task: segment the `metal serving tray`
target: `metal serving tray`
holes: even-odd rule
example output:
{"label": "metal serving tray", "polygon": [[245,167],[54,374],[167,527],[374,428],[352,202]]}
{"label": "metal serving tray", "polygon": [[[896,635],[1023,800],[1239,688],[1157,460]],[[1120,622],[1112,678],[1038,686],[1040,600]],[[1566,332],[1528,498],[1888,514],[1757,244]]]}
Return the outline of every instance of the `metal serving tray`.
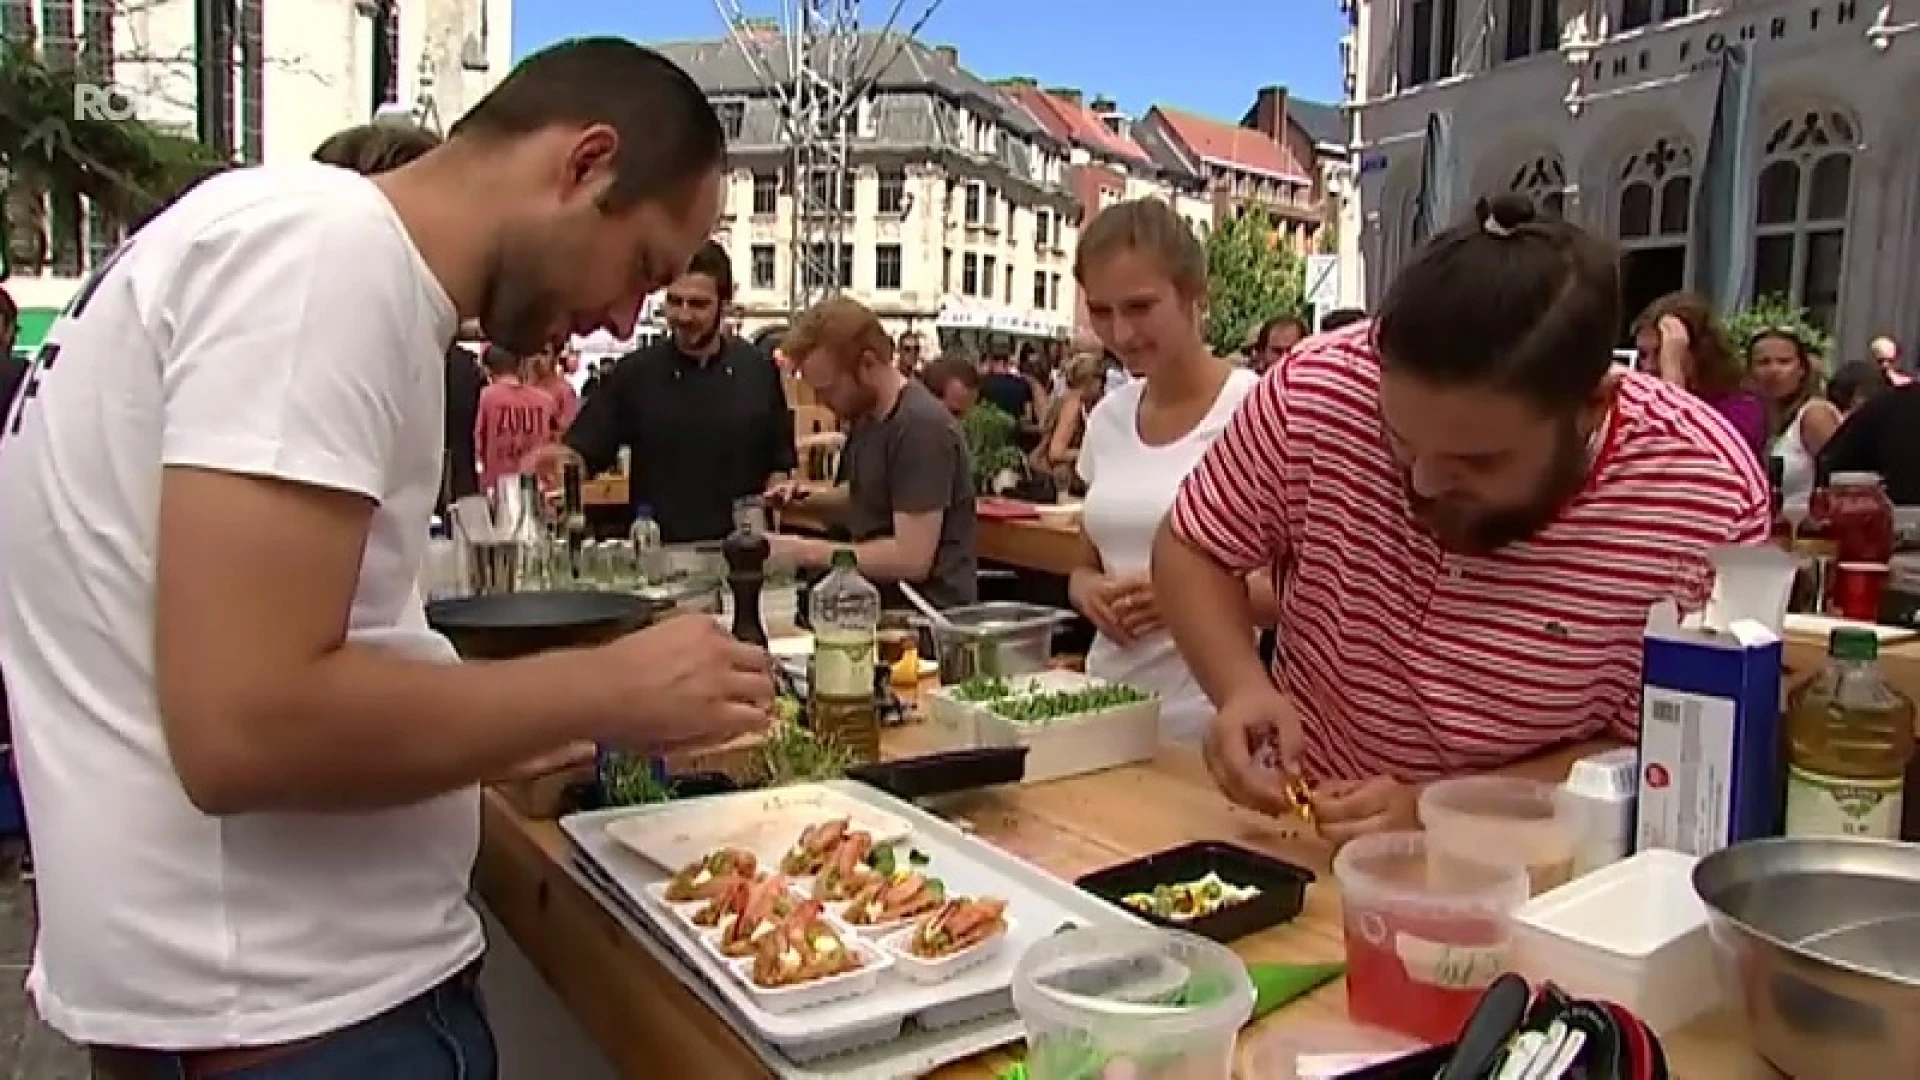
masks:
{"label": "metal serving tray", "polygon": [[[1138,925],[1130,915],[908,803],[851,781],[836,781],[827,788],[909,822],[913,832],[905,844],[929,857],[925,871],[943,880],[954,894],[1004,896],[1014,925],[1006,946],[992,959],[941,984],[920,986],[889,970],[871,993],[791,1013],[773,1014],[761,1009],[738,981],[702,943],[687,924],[648,893],[646,887],[666,880],[670,874],[607,836],[608,823],[631,816],[684,811],[687,803],[580,813],[563,818],[559,825],[574,844],[576,873],[648,949],[663,959],[783,1077],[888,1080],[920,1076],[939,1066],[1024,1037],[1012,1008],[1010,987],[1014,965],[1027,946],[1065,925]],[[767,797],[763,791],[713,797],[712,803]]]}

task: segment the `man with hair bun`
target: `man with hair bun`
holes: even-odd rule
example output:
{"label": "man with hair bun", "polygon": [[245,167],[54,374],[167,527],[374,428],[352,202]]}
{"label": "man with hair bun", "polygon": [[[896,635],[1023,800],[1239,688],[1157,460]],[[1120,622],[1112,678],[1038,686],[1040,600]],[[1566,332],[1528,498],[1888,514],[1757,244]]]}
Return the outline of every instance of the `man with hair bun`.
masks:
{"label": "man with hair bun", "polygon": [[[1288,808],[1285,775],[1311,783],[1314,820],[1335,844],[1369,832],[1414,827],[1418,785],[1457,772],[1487,770],[1572,740],[1638,735],[1641,626],[1654,602],[1705,603],[1713,547],[1765,541],[1771,522],[1767,484],[1752,453],[1707,403],[1654,377],[1615,369],[1610,350],[1622,321],[1618,255],[1607,242],[1565,222],[1538,219],[1526,200],[1483,201],[1472,220],[1434,238],[1394,280],[1375,321],[1307,340],[1259,384],[1186,483],[1154,546],[1154,589],[1183,599],[1162,614],[1217,710],[1207,740],[1208,766],[1231,799],[1276,814]],[[1244,575],[1266,567],[1275,572],[1282,650],[1269,673],[1255,654]],[[1263,748],[1273,747],[1282,776],[1267,767]]]}
{"label": "man with hair bun", "polygon": [[[969,452],[958,422],[925,385],[900,373],[890,337],[875,313],[852,299],[835,296],[800,314],[781,344],[817,398],[850,428],[841,455],[840,485],[828,492],[809,495],[809,505],[821,505],[848,529],[861,573],[886,590],[895,582],[909,582],[931,602],[942,607],[973,603],[977,596],[976,522]],[[809,537],[773,536],[773,558],[806,571],[825,568],[838,545]],[[792,485],[781,485],[769,493],[777,504],[794,497]]]}

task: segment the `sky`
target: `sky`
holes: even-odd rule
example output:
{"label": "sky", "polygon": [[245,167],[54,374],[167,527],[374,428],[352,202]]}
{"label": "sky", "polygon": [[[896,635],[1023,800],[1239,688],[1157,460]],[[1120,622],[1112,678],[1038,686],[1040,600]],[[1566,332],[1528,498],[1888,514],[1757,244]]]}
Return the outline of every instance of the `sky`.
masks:
{"label": "sky", "polygon": [[[1338,103],[1341,83],[1338,41],[1345,27],[1338,0],[1054,0],[942,0],[919,34],[928,43],[958,46],[962,66],[986,80],[1029,75],[1045,86],[1080,88],[1087,98],[1108,95],[1134,116],[1159,103],[1237,123],[1261,86],[1281,85],[1297,98]],[[617,33],[642,42],[716,38],[724,33],[723,11],[711,0],[525,0],[514,5],[513,41],[516,57],[570,36]],[[721,0],[729,11],[754,16],[778,16],[779,0]],[[864,23],[874,29],[885,23],[894,0],[863,0]],[[929,10],[930,0],[905,0],[896,27],[910,26]]]}

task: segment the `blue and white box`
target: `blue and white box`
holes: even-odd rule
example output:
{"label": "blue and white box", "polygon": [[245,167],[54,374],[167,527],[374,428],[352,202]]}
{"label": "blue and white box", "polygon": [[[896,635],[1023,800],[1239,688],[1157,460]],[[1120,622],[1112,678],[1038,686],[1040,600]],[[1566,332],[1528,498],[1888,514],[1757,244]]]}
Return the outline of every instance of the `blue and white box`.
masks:
{"label": "blue and white box", "polygon": [[1723,548],[1713,553],[1715,580],[1712,598],[1703,614],[1685,620],[1671,601],[1651,608],[1644,633],[1636,849],[1665,848],[1701,857],[1735,843],[1779,834],[1783,802],[1784,758],[1781,692],[1783,676],[1782,628],[1796,564],[1791,555],[1771,546]]}

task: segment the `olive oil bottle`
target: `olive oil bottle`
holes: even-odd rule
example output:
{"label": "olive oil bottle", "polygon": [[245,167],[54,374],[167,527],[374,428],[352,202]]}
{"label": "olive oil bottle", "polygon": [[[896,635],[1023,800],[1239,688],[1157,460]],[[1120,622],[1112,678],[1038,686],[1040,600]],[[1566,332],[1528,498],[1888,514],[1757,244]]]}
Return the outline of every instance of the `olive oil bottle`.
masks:
{"label": "olive oil bottle", "polygon": [[881,598],[877,589],[858,573],[856,554],[844,547],[833,552],[830,573],[814,587],[808,604],[816,642],[811,665],[811,722],[817,736],[828,739],[862,762],[878,761],[880,752],[876,679]]}
{"label": "olive oil bottle", "polygon": [[1786,798],[1786,832],[1793,836],[1851,836],[1898,841],[1901,835],[1904,779],[1915,748],[1915,705],[1883,680],[1877,668],[1878,636],[1871,630],[1847,628],[1831,633],[1827,667],[1793,700],[1786,723],[1789,765]]}

